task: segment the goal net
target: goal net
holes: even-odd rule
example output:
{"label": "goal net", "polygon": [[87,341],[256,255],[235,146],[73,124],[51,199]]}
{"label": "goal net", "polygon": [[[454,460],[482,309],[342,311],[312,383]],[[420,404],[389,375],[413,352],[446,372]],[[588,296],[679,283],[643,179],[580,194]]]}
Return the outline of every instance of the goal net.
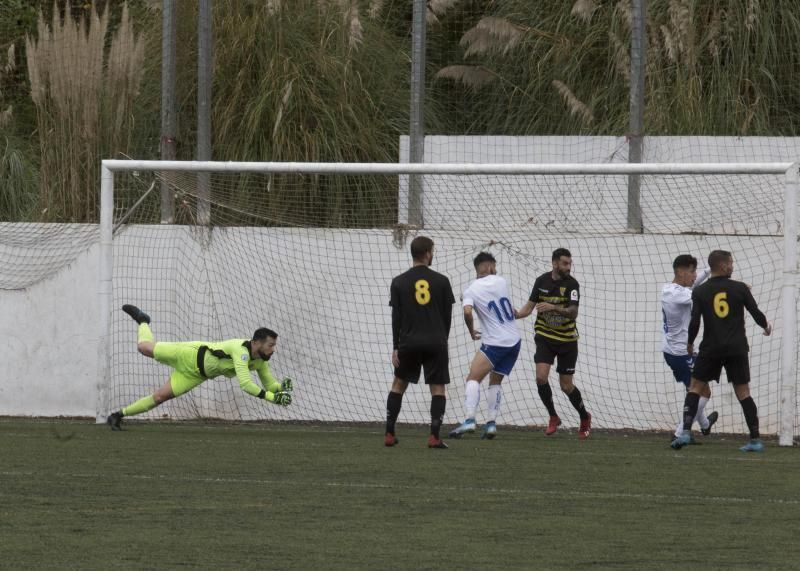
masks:
{"label": "goal net", "polygon": [[[564,246],[573,252],[573,274],[581,286],[579,358],[574,379],[598,429],[673,430],[683,403],[684,387],[674,381],[661,353],[661,287],[672,279],[671,261],[679,254],[693,254],[703,269],[710,250],[731,250],[737,262],[734,277],[747,283],[776,332],[769,338],[748,318],[753,392],[765,434],[778,434],[783,421],[796,429],[794,380],[785,378],[796,370],[795,311],[787,325],[785,303],[794,303],[794,294],[787,296],[785,264],[796,236],[796,211],[785,217],[789,164],[505,165],[363,165],[106,161],[104,180],[104,215],[105,256],[114,260],[109,296],[107,381],[99,417],[152,392],[167,379],[169,369],[136,353],[136,326],[119,308],[124,303],[136,304],[151,315],[155,340],[176,341],[245,338],[262,325],[279,332],[278,351],[270,363],[275,374],[296,380],[294,404],[284,409],[243,394],[235,380],[216,378],[141,418],[381,422],[392,377],[389,284],[394,276],[410,268],[409,242],[422,233],[436,242],[433,268],[451,278],[456,300],[475,276],[471,261],[479,251],[489,251],[498,259],[498,272],[509,280],[515,308],[527,302],[535,278],[551,269],[551,251]],[[544,425],[548,419],[534,382],[533,317],[517,322],[523,337],[521,357],[504,386],[500,423],[517,426]],[[450,376],[446,423],[462,421],[464,380],[478,344],[469,338],[457,300],[450,340]],[[710,409],[720,412],[719,431],[745,432],[743,417],[730,385],[714,385]],[[423,387],[407,391],[401,416],[402,422],[429,422],[429,393]],[[578,425],[577,415],[559,386],[554,367],[551,376],[558,411],[566,425]],[[630,232],[629,188],[634,179],[639,189],[641,232]],[[161,224],[162,185],[174,206],[174,223]],[[787,219],[793,238],[785,241]]]}

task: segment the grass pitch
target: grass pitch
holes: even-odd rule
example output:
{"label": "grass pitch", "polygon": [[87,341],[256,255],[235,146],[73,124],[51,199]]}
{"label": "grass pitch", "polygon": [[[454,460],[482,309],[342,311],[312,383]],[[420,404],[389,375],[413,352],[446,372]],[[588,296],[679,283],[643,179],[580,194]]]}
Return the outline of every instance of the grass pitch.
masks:
{"label": "grass pitch", "polygon": [[738,451],[745,438],[715,435],[676,453],[668,447],[669,435],[600,433],[583,442],[566,430],[548,438],[538,431],[501,431],[494,442],[472,437],[450,442],[450,450],[428,450],[425,428],[400,426],[398,447],[384,448],[380,427],[357,427],[173,423],[128,423],[120,434],[88,422],[0,420],[0,568],[38,568],[379,569],[723,568],[728,569],[798,568],[800,557],[796,536],[800,521],[800,453],[771,443],[763,454],[745,454]]}

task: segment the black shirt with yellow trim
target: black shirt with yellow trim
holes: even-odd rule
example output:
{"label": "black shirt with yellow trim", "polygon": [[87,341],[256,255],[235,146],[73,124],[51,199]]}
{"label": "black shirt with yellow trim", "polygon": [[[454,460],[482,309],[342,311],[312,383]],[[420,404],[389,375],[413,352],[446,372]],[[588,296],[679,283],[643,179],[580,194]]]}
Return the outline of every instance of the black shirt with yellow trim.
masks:
{"label": "black shirt with yellow trim", "polygon": [[[545,302],[561,307],[566,307],[579,304],[580,296],[578,281],[570,275],[555,281],[552,276],[552,272],[547,272],[538,277],[533,286],[529,300],[534,303]],[[555,312],[538,312],[534,325],[534,329],[536,334],[558,342],[573,342],[578,340],[579,336],[575,320]]]}

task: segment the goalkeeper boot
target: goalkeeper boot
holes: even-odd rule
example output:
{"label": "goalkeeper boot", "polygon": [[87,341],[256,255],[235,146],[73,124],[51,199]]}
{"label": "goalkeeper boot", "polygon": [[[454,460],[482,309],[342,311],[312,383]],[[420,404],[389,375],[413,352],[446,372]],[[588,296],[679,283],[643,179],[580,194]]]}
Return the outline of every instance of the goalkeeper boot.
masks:
{"label": "goalkeeper boot", "polygon": [[545,434],[548,436],[554,434],[562,423],[561,419],[557,416],[550,416],[547,428],[546,427]]}
{"label": "goalkeeper boot", "polygon": [[464,422],[449,433],[449,438],[461,438],[464,434],[469,433],[474,433],[477,427],[476,422],[474,418],[467,418]]}
{"label": "goalkeeper boot", "polygon": [[384,443],[386,447],[391,447],[396,445],[400,442],[399,441],[394,434],[387,432],[385,435],[384,439]]}
{"label": "goalkeeper boot", "polygon": [[446,449],[449,448],[445,442],[439,438],[431,434],[428,440],[428,448]]}
{"label": "goalkeeper boot", "polygon": [[132,318],[139,324],[145,323],[149,324],[151,320],[150,319],[149,315],[143,312],[137,307],[129,304],[122,305],[122,310],[126,313]]}
{"label": "goalkeeper boot", "polygon": [[701,428],[701,432],[704,436],[708,436],[711,432],[712,427],[717,421],[719,416],[717,411],[715,411],[708,415],[707,419],[709,424],[706,428]]}
{"label": "goalkeeper boot", "polygon": [[592,419],[591,414],[587,413],[587,418],[581,420],[579,429],[578,436],[580,440],[586,440],[589,436],[591,429],[591,421]]}
{"label": "goalkeeper boot", "polygon": [[740,448],[741,451],[746,452],[763,452],[764,448],[763,442],[759,439],[751,439],[748,443]]}
{"label": "goalkeeper boot", "polygon": [[484,427],[481,435],[481,439],[494,439],[497,433],[496,422],[494,421],[489,421]]}
{"label": "goalkeeper boot", "polygon": [[684,446],[690,444],[692,440],[692,436],[690,430],[684,430],[680,436],[676,436],[672,441],[670,445],[674,450],[680,450]]}
{"label": "goalkeeper boot", "polygon": [[121,412],[115,412],[107,417],[107,423],[111,428],[112,431],[122,431],[121,425],[123,416]]}

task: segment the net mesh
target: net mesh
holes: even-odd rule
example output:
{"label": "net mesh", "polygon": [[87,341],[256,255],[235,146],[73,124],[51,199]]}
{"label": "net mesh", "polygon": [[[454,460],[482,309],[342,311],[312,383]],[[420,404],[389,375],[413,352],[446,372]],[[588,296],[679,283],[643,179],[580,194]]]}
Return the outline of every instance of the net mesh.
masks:
{"label": "net mesh", "polygon": [[[712,249],[727,249],[736,257],[736,277],[748,283],[777,332],[767,339],[749,319],[753,389],[764,433],[777,433],[779,416],[783,176],[641,176],[643,234],[626,233],[627,176],[424,176],[424,231],[407,222],[408,176],[211,173],[209,191],[212,226],[195,226],[198,186],[197,173],[116,173],[116,230],[114,240],[114,308],[110,409],[123,406],[153,391],[166,380],[170,370],[136,353],[136,325],[118,309],[124,302],[139,305],[152,316],[155,340],[178,341],[248,338],[257,327],[267,326],[279,332],[278,352],[271,362],[274,373],[296,379],[295,401],[289,409],[272,406],[240,392],[235,380],[215,379],[149,413],[149,417],[365,422],[382,420],[391,377],[390,279],[409,268],[408,242],[422,231],[437,243],[433,268],[450,277],[457,298],[474,278],[471,260],[479,251],[488,250],[498,259],[498,272],[509,280],[515,308],[525,303],[535,278],[550,269],[550,252],[562,246],[573,253],[573,274],[581,285],[579,358],[575,378],[597,428],[673,429],[682,405],[683,386],[675,383],[660,351],[660,287],[672,279],[671,262],[677,254],[688,253],[703,261]],[[533,317],[519,323],[523,338],[523,353],[504,386],[500,423],[522,426],[546,424],[547,415],[535,388],[533,366]],[[477,346],[466,333],[457,303],[450,341],[451,377],[446,423],[463,417],[463,381]],[[715,391],[709,408],[720,412],[719,430],[743,432],[742,414],[730,386],[723,382]],[[428,423],[430,403],[427,389],[407,391],[400,421]],[[175,202],[177,225],[159,225],[160,196],[151,189],[166,183]],[[577,425],[577,416],[551,372],[557,409],[567,425]]]}

